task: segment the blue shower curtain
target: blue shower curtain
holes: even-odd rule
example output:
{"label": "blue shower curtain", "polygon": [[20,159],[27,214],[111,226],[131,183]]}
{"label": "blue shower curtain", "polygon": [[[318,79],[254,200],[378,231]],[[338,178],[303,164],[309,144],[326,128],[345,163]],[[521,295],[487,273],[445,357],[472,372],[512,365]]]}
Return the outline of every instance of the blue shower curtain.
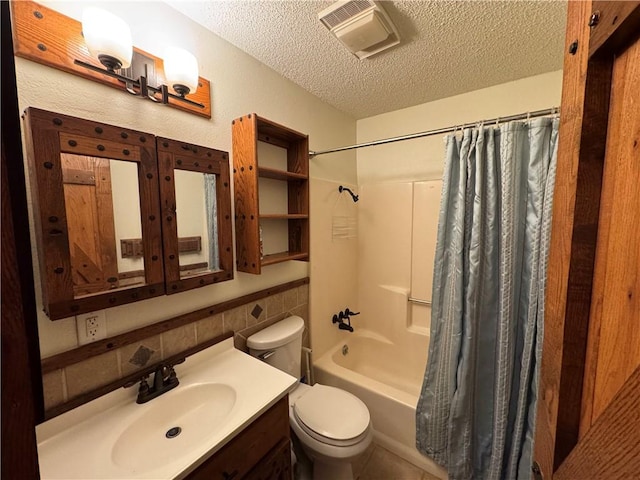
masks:
{"label": "blue shower curtain", "polygon": [[428,362],[416,413],[417,449],[447,469],[451,480],[474,479],[485,480],[530,479],[537,390],[537,375],[541,356],[545,282],[557,148],[558,119],[542,118],[526,122],[513,122],[496,127],[486,126],[464,130],[462,136],[450,135],[447,139],[447,153],[434,268],[431,331]]}
{"label": "blue shower curtain", "polygon": [[212,271],[216,271],[220,269],[219,264],[219,244],[218,240],[217,209],[216,178],[216,174],[204,174],[205,196],[205,202],[207,225],[207,233],[209,249],[208,264],[208,269]]}

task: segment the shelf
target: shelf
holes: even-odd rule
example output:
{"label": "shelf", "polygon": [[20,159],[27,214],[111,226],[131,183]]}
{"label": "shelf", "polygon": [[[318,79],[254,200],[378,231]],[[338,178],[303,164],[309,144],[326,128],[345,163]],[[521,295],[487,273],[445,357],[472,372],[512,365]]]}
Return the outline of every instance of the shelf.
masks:
{"label": "shelf", "polygon": [[258,173],[260,177],[268,178],[278,180],[297,180],[299,181],[304,180],[308,180],[308,176],[304,174],[289,172],[270,168],[264,167],[258,167]]}
{"label": "shelf", "polygon": [[261,261],[261,266],[266,266],[287,261],[292,260],[304,260],[308,259],[308,253],[304,252],[290,252],[286,251],[268,255],[265,255]]}
{"label": "shelf", "polygon": [[259,214],[259,219],[280,219],[289,220],[308,219],[310,215],[306,214]]}
{"label": "shelf", "polygon": [[[260,275],[262,266],[292,260],[309,260],[309,234],[309,153],[308,136],[253,114],[249,114],[234,120],[232,124],[232,134],[236,223],[236,246],[238,271]],[[286,193],[286,207],[271,210],[282,213],[261,213],[259,199],[259,179],[280,180],[262,192],[267,195]],[[265,237],[276,240],[273,250],[287,249],[289,251],[265,256],[260,260],[260,224],[262,220]],[[271,149],[257,151],[259,142],[265,142],[285,150]],[[259,156],[264,164],[270,166],[261,166]],[[279,222],[267,222],[275,219]]]}

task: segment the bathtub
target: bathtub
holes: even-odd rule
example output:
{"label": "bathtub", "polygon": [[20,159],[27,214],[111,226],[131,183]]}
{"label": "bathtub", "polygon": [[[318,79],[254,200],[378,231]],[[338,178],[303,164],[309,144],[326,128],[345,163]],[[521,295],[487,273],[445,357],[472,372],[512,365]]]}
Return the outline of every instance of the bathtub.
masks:
{"label": "bathtub", "polygon": [[426,364],[426,347],[422,352],[399,347],[378,334],[361,329],[336,345],[313,363],[316,382],[337,387],[350,392],[362,400],[368,407],[373,425],[375,442],[422,469],[441,478],[446,479],[446,472],[429,458],[423,456],[415,447],[415,411],[420,392]]}

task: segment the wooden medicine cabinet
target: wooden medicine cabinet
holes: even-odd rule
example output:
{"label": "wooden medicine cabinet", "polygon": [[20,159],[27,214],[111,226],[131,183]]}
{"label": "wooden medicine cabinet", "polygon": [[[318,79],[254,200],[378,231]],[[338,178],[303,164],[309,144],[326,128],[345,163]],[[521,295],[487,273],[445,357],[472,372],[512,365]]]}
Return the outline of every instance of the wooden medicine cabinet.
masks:
{"label": "wooden medicine cabinet", "polygon": [[[165,275],[167,295],[214,283],[233,279],[233,266],[230,182],[228,152],[188,144],[165,138],[157,138],[157,150],[160,180]],[[182,248],[180,239],[203,239],[196,243],[201,247],[193,249]]]}
{"label": "wooden medicine cabinet", "polygon": [[[227,153],[166,139],[157,139],[154,135],[37,109],[30,108],[25,111],[25,131],[44,310],[52,320],[133,302],[233,278],[232,267],[229,178]],[[208,221],[205,205],[178,205],[177,211],[199,211],[199,227],[183,225],[185,231],[198,233],[178,238],[181,225],[176,210],[174,167],[183,163],[190,174],[204,158],[204,168],[215,174],[215,219]],[[209,231],[218,234],[219,261],[214,266],[209,263]],[[204,198],[204,175],[199,172],[202,189],[199,197]],[[205,256],[207,261],[190,261]],[[207,222],[216,227],[209,229]],[[157,164],[161,157],[162,167]]]}
{"label": "wooden medicine cabinet", "polygon": [[252,113],[232,121],[232,133],[236,226],[236,250],[238,271],[256,274],[261,274],[261,267],[290,260],[309,260],[309,157],[308,136],[285,127]]}

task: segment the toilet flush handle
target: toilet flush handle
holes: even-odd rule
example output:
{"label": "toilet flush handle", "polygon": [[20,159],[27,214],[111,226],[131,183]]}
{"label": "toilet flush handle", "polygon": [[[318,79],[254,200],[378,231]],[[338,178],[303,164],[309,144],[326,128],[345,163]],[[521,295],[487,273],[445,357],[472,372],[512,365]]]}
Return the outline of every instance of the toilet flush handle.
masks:
{"label": "toilet flush handle", "polygon": [[275,354],[275,350],[269,350],[258,355],[257,358],[258,358],[263,361],[265,361],[274,354]]}

